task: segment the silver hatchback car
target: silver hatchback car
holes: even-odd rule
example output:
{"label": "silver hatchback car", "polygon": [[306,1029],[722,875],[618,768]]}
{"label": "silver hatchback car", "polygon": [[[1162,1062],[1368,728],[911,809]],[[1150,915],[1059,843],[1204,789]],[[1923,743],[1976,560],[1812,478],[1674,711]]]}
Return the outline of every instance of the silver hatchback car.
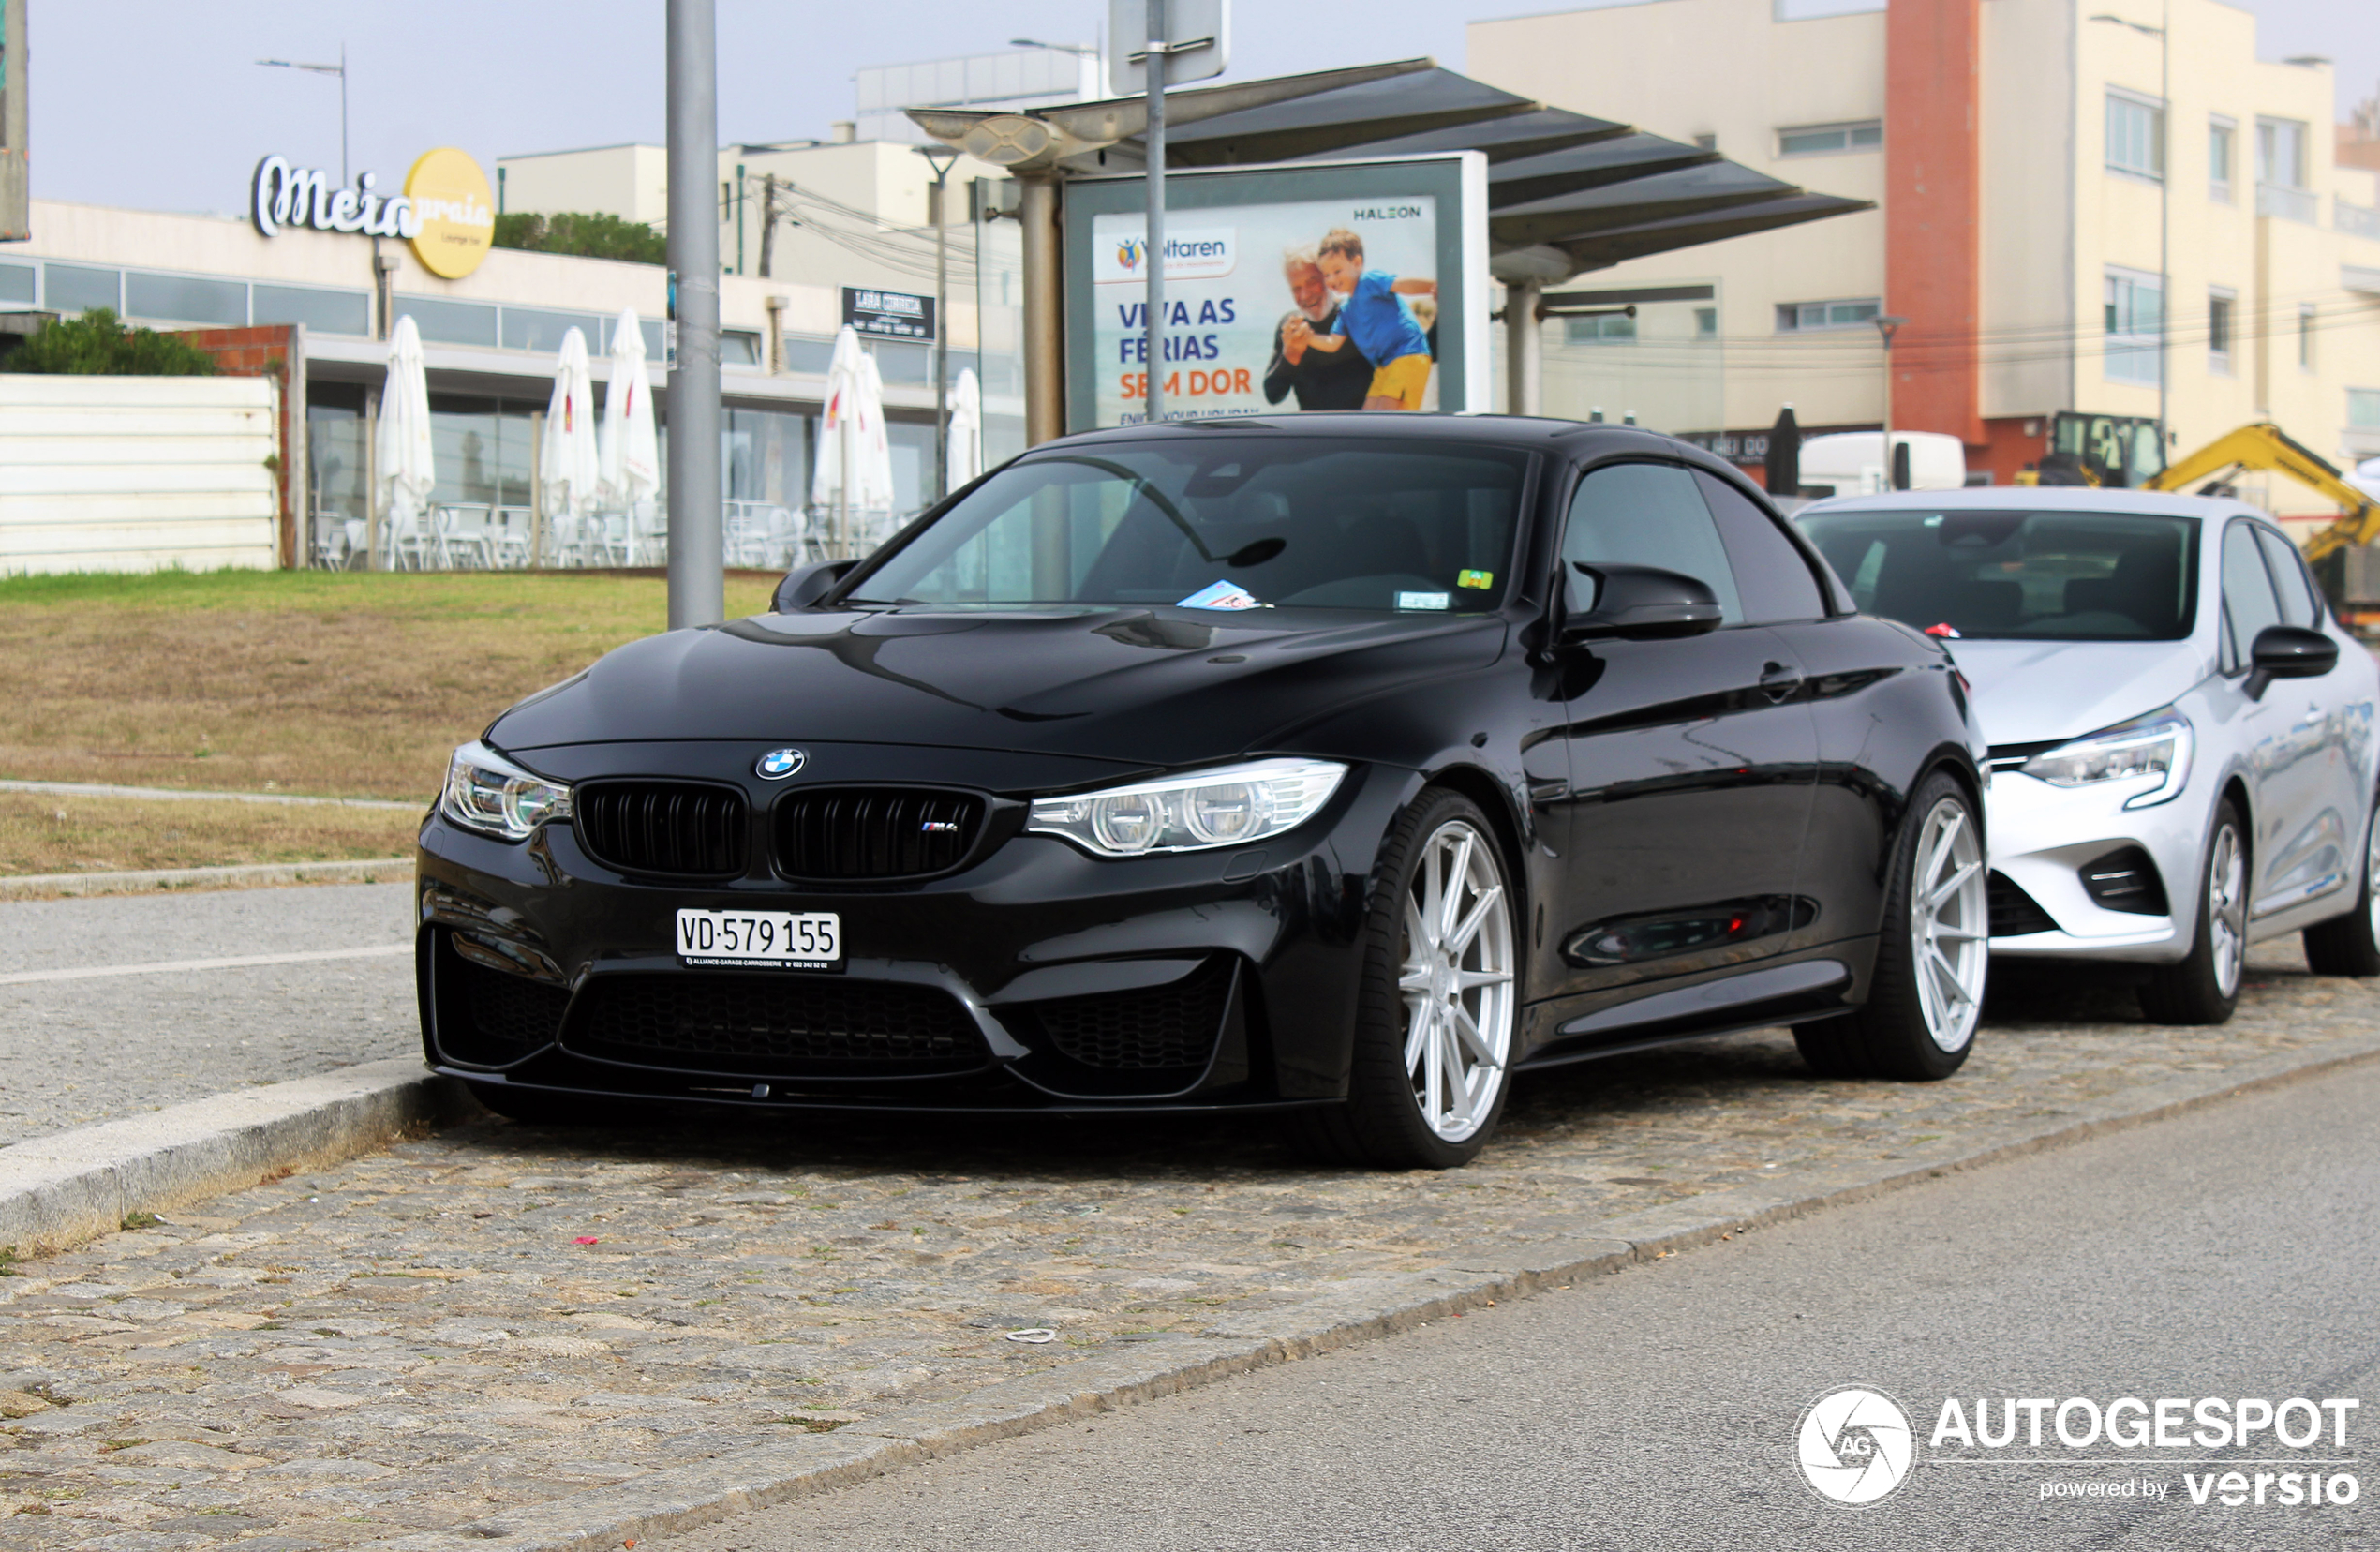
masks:
{"label": "silver hatchback car", "polygon": [[1796,515],[1864,609],[1952,641],[1990,747],[1990,951],[1997,956],[2135,960],[2152,967],[2139,996],[2146,1015],[2164,1023],[2220,1023],[2236,1007],[2247,946],[2298,931],[2317,973],[2380,975],[2380,828],[2375,827],[2374,710],[2380,665],[2328,610],[2296,547],[2263,514],[2232,500],[2060,487],[1900,492],[1815,503]]}

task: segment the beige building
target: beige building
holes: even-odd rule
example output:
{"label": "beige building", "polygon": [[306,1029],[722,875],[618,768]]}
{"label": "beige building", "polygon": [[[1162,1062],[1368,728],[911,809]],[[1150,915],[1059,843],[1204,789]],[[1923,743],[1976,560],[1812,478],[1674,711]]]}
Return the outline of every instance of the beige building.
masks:
{"label": "beige building", "polygon": [[[2272,419],[2307,445],[2341,460],[2380,455],[2380,172],[2334,157],[2332,71],[2327,60],[2258,61],[2253,16],[2211,0],[1894,0],[1893,7],[1839,0],[1655,0],[1471,25],[1470,70],[1505,88],[1711,146],[1733,159],[1819,192],[1877,200],[1880,210],[1633,262],[1575,281],[1570,289],[1639,305],[1637,320],[1558,319],[1547,327],[1571,397],[1714,405],[1717,420],[1664,427],[1732,438],[1740,455],[1788,402],[1805,427],[1876,426],[1888,410],[1881,315],[1904,318],[1893,342],[1891,418],[1897,427],[1953,433],[1968,445],[1969,466],[2003,483],[2049,451],[2060,410],[2108,419],[2063,427],[2090,454],[2125,447],[2152,466],[2161,397],[2170,456],[2251,420]],[[2312,512],[2311,495],[2282,486],[2268,493],[2283,511]],[[1691,69],[1611,69],[1626,59],[1691,61]]]}

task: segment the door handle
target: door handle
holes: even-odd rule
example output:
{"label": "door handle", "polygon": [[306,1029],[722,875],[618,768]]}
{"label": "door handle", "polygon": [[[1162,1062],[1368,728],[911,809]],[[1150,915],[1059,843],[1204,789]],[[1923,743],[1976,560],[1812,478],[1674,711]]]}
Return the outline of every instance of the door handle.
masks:
{"label": "door handle", "polygon": [[1775,662],[1764,664],[1759,682],[1760,689],[1771,703],[1782,703],[1805,683],[1805,676],[1797,667]]}

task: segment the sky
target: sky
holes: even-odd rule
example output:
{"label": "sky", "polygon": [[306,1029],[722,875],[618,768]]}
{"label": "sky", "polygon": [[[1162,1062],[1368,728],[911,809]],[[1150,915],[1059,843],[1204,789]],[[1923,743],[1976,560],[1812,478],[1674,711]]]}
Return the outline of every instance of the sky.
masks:
{"label": "sky", "polygon": [[[350,62],[350,163],[393,186],[424,149],[459,144],[490,169],[499,156],[663,139],[663,0],[42,0],[31,4],[31,170],[36,197],[137,208],[239,214],[254,163],[268,153],[335,172],[339,164],[339,82],[256,65],[259,58]],[[820,137],[855,112],[852,78],[857,68],[1001,50],[1014,37],[1092,44],[1105,26],[1102,0],[880,0],[830,5],[812,0],[717,0],[721,142]],[[1230,79],[1247,79],[1427,54],[1461,69],[1465,21],[1569,7],[1508,0],[1366,0],[1361,7],[1240,3],[1235,7]],[[2260,20],[2260,55],[2325,54],[2337,60],[2342,108],[2380,89],[2380,7],[2372,0],[2243,0]]]}

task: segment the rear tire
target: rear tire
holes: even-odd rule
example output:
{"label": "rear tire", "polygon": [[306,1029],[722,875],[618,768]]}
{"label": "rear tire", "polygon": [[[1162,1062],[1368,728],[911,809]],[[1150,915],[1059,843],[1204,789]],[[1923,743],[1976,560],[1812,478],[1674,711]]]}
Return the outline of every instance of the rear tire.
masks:
{"label": "rear tire", "polygon": [[2234,803],[2228,798],[2218,805],[2210,830],[2196,902],[2195,932],[2189,956],[2175,964],[2154,966],[2137,995],[2143,1014],[2151,1022],[2174,1025],[2212,1025],[2226,1022],[2235,1011],[2244,974],[2246,918],[2250,856],[2245,827]]}
{"label": "rear tire", "polygon": [[1973,1045],[1988,966],[1987,889],[1980,819],[1965,788],[1947,772],[1936,770],[1918,785],[1895,857],[1870,992],[1865,1004],[1852,1013],[1796,1027],[1795,1041],[1807,1064],[1820,1076],[1932,1081],[1947,1078],[1963,1065]]}
{"label": "rear tire", "polygon": [[1480,1152],[1498,1121],[1506,1098],[1518,1009],[1520,937],[1516,902],[1493,827],[1476,805],[1451,790],[1429,791],[1393,823],[1376,870],[1366,927],[1348,1097],[1346,1103],[1296,1113],[1293,1139],[1309,1157],[1387,1169],[1446,1169],[1467,1163]]}
{"label": "rear tire", "polygon": [[2304,930],[2301,937],[2311,970],[2319,975],[2364,977],[2380,976],[2380,898],[2375,898],[2375,877],[2380,877],[2380,809],[2376,809],[2368,825],[2361,887],[2352,912]]}

